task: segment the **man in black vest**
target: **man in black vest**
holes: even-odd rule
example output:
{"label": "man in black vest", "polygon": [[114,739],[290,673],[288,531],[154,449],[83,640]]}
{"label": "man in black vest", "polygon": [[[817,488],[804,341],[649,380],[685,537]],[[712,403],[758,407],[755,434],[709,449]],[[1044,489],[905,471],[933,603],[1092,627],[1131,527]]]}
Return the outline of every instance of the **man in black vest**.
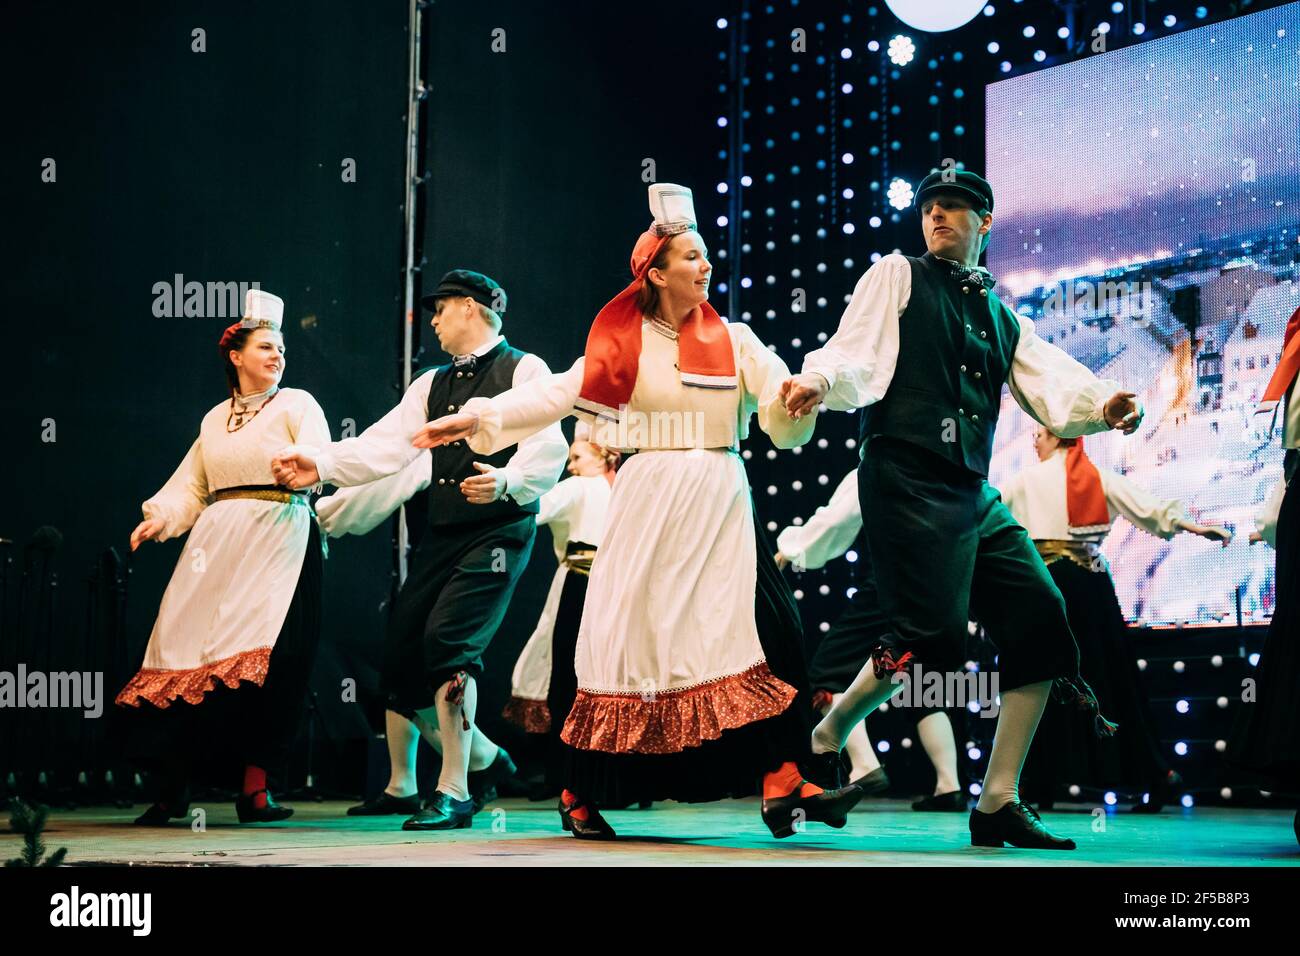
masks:
{"label": "man in black vest", "polygon": [[277,482],[298,488],[324,481],[343,487],[365,484],[424,467],[417,459],[428,454],[428,530],[417,547],[390,617],[382,679],[389,701],[390,758],[394,761],[394,780],[408,780],[409,794],[384,792],[368,812],[393,812],[393,808],[415,809],[414,736],[397,715],[435,726],[443,759],[437,792],[404,824],[404,829],[435,830],[470,827],[475,809],[468,776],[472,756],[489,769],[509,760],[474,724],[477,676],[483,670],[481,657],[500,624],[533,545],[539,497],[555,485],[567,460],[568,448],[558,424],[492,456],[478,457],[462,441],[423,452],[410,443],[415,433],[429,421],[456,410],[473,396],[493,396],[550,372],[541,358],[510,347],[499,332],[507,298],[498,284],[480,273],[455,269],[421,303],[433,311],[432,325],[442,346],[455,360],[415,379],[398,406],[360,435],[316,449],[288,448],[272,462]]}
{"label": "man in black vest", "polygon": [[1113,733],[1079,674],[1078,650],[1066,619],[1063,601],[1027,534],[1012,518],[986,480],[1003,383],[1026,412],[1057,435],[1071,437],[1116,428],[1132,434],[1144,414],[1133,393],[1123,392],[1035,334],[1032,321],[1012,313],[992,290],[995,281],[978,263],[992,226],[993,190],[982,177],[967,171],[947,170],[927,175],[916,192],[927,253],[919,258],[892,254],[879,259],[861,278],[834,336],[782,387],[789,413],[798,417],[823,402],[831,409],[863,408],[859,494],[866,538],[891,634],[881,640],[858,678],[813,733],[814,753],[837,753],[848,730],[900,688],[892,675],[912,663],[951,660],[967,627],[968,614],[982,622],[999,649],[1000,713],[984,785],[970,821],[972,845],[1074,849],[1074,841],[1053,836],[1017,793],[1020,770],[1051,690],[1095,714],[1099,734]]}

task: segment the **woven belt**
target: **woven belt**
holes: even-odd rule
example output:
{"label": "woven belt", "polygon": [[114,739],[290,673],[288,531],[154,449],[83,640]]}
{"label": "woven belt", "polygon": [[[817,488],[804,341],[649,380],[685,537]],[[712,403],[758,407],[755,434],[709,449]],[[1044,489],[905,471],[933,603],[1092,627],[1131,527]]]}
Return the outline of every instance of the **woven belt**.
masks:
{"label": "woven belt", "polygon": [[1048,566],[1059,559],[1067,559],[1088,571],[1102,573],[1108,570],[1105,558],[1101,553],[1099,544],[1095,542],[1054,539],[1034,540],[1035,548]]}
{"label": "woven belt", "polygon": [[243,498],[248,499],[271,501],[287,504],[295,504],[310,507],[310,502],[305,492],[295,492],[273,489],[250,489],[231,488],[215,490],[212,494],[214,501],[219,501]]}

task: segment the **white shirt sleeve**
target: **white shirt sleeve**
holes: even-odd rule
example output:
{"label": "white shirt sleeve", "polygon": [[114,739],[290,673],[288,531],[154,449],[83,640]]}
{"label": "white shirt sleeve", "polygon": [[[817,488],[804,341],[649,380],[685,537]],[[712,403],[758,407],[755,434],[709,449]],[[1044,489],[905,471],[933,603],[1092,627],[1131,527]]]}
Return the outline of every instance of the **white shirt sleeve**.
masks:
{"label": "white shirt sleeve", "polygon": [[728,323],[729,334],[735,337],[739,352],[738,377],[742,391],[741,432],[745,436],[750,415],[756,413],[760,427],[778,448],[789,449],[806,444],[812,436],[816,421],[816,411],[797,420],[790,417],[779,394],[781,383],[791,375],[786,363],[774,352],[765,346],[750,327],[742,323]]}
{"label": "white shirt sleeve", "polygon": [[435,371],[430,371],[416,379],[407,390],[400,403],[360,435],[324,446],[315,456],[320,479],[342,487],[368,483],[398,473],[424,451],[411,445],[414,435],[428,422],[427,401]]}
{"label": "white shirt sleeve", "polygon": [[365,535],[392,515],[397,509],[412,497],[429,486],[431,480],[432,456],[426,451],[397,473],[366,484],[340,489],[333,494],[318,500],[316,510],[322,530],[330,537],[339,537],[346,534]]}
{"label": "white shirt sleeve", "polygon": [[1182,529],[1181,523],[1186,517],[1180,501],[1173,499],[1160,499],[1124,476],[1106,469],[1099,469],[1107,504],[1111,511],[1122,515],[1137,527],[1166,540],[1175,537]]}
{"label": "white shirt sleeve", "polygon": [[582,385],[584,360],[580,357],[567,372],[544,374],[532,377],[507,391],[490,398],[476,396],[464,404],[463,411],[477,413],[479,420],[477,430],[467,440],[468,447],[480,454],[490,454],[516,444],[547,427],[556,424],[572,413]]}
{"label": "white shirt sleeve", "polygon": [[875,262],[859,280],[835,332],[822,348],[812,351],[805,356],[802,372],[821,374],[830,386],[823,404],[834,410],[850,410],[875,403],[884,396],[894,375],[899,349],[899,320],[911,297],[911,265],[903,255],[890,254]]}
{"label": "white shirt sleeve", "polygon": [[1262,506],[1256,518],[1256,528],[1262,539],[1271,547],[1276,548],[1277,526],[1280,510],[1286,491],[1286,483],[1284,475],[1276,483]]}
{"label": "white shirt sleeve", "polygon": [[557,522],[564,522],[571,519],[582,496],[581,482],[569,479],[559,482],[550,490],[541,496],[537,521],[538,525],[545,525]]}
{"label": "white shirt sleeve", "polygon": [[818,509],[804,525],[786,527],[777,537],[778,550],[798,569],[816,570],[849,550],[863,524],[858,495],[857,469],[853,469],[841,480],[826,506]]}
{"label": "white shirt sleeve", "polygon": [[164,522],[163,530],[155,540],[164,541],[183,534],[190,529],[208,503],[209,489],[204,465],[200,438],[196,438],[180,465],[162,488],[142,505],[142,511],[145,518]]}
{"label": "white shirt sleeve", "polygon": [[[556,418],[538,431],[518,440],[517,449],[502,469],[506,476],[506,495],[522,506],[538,499],[555,487],[568,458],[568,446],[559,424],[560,418]],[[532,354],[527,354],[521,358],[514,372],[511,393],[523,385],[552,378],[549,368],[542,359]],[[476,411],[471,406],[477,399],[471,399],[464,408]],[[471,449],[482,453],[470,442]]]}
{"label": "white shirt sleeve", "polygon": [[1037,422],[1060,437],[1070,438],[1109,430],[1103,414],[1104,403],[1120,388],[1116,381],[1098,378],[1087,368],[1065,352],[1036,335],[1033,321],[1017,314],[1021,332],[1007,381],[1012,395],[1021,408]]}

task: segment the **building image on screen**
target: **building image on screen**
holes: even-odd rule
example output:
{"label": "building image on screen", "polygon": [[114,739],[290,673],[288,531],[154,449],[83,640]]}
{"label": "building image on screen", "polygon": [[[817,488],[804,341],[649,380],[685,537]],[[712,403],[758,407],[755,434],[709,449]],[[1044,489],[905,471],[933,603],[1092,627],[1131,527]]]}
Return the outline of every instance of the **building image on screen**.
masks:
{"label": "building image on screen", "polygon": [[[1227,548],[1187,533],[1165,542],[1118,518],[1104,544],[1125,616],[1132,623],[1153,626],[1261,623],[1273,612],[1274,554],[1266,545],[1247,541],[1257,513],[1282,474],[1281,421],[1253,414],[1279,354],[1286,322],[1300,305],[1300,169],[1300,3],[1277,8],[991,84],[987,90],[987,173],[997,199],[987,262],[1005,304],[1035,323],[1036,332],[1099,374],[1139,393],[1146,408],[1146,421],[1133,437],[1114,432],[1087,437],[1085,449],[1098,466],[1125,474],[1158,496],[1180,499],[1187,513],[1204,524],[1227,524],[1238,534]],[[1029,420],[1005,391],[990,480],[993,484],[1035,461]]]}

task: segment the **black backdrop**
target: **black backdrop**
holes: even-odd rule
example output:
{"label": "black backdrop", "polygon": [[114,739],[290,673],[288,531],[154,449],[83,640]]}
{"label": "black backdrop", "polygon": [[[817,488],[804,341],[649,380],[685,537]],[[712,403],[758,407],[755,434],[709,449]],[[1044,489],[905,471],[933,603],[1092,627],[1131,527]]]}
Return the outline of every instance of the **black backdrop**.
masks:
{"label": "black backdrop", "polygon": [[[6,128],[6,329],[11,387],[0,392],[0,535],[23,543],[43,524],[63,532],[55,630],[70,648],[84,631],[84,580],[99,553],[111,545],[124,552],[142,501],[162,485],[192,442],[201,415],[224,395],[215,344],[229,317],[156,317],[155,282],[258,282],[286,300],[287,385],[308,389],[320,400],[336,436],[348,418],[363,428],[384,412],[399,395],[407,6],[402,0],[311,3],[8,4],[3,53]],[[579,354],[590,318],[626,281],[630,245],[648,220],[642,160],[654,159],[658,178],[686,182],[705,194],[717,164],[716,89],[719,70],[711,17],[688,3],[659,4],[652,17],[595,1],[562,4],[438,2],[426,16],[431,92],[427,110],[425,270],[433,281],[445,268],[472,267],[497,276],[512,297],[505,331],[514,343],[562,368]],[[326,632],[314,682],[328,738],[363,736],[392,573],[392,528],[387,525],[366,537],[335,541],[326,568]],[[492,653],[480,698],[484,725],[496,733],[514,657],[533,626],[552,569],[545,533]],[[127,628],[132,662],[138,662],[181,542],[143,547],[133,560]],[[341,704],[340,681],[357,678],[364,707]],[[431,335],[416,365],[443,360]],[[56,653],[50,667],[79,668],[79,660]],[[492,30],[505,29],[505,52],[492,52]],[[55,182],[41,181],[45,158],[55,160]],[[346,158],[356,162],[356,182],[341,176]],[[203,29],[206,52],[194,52],[194,29]]]}

